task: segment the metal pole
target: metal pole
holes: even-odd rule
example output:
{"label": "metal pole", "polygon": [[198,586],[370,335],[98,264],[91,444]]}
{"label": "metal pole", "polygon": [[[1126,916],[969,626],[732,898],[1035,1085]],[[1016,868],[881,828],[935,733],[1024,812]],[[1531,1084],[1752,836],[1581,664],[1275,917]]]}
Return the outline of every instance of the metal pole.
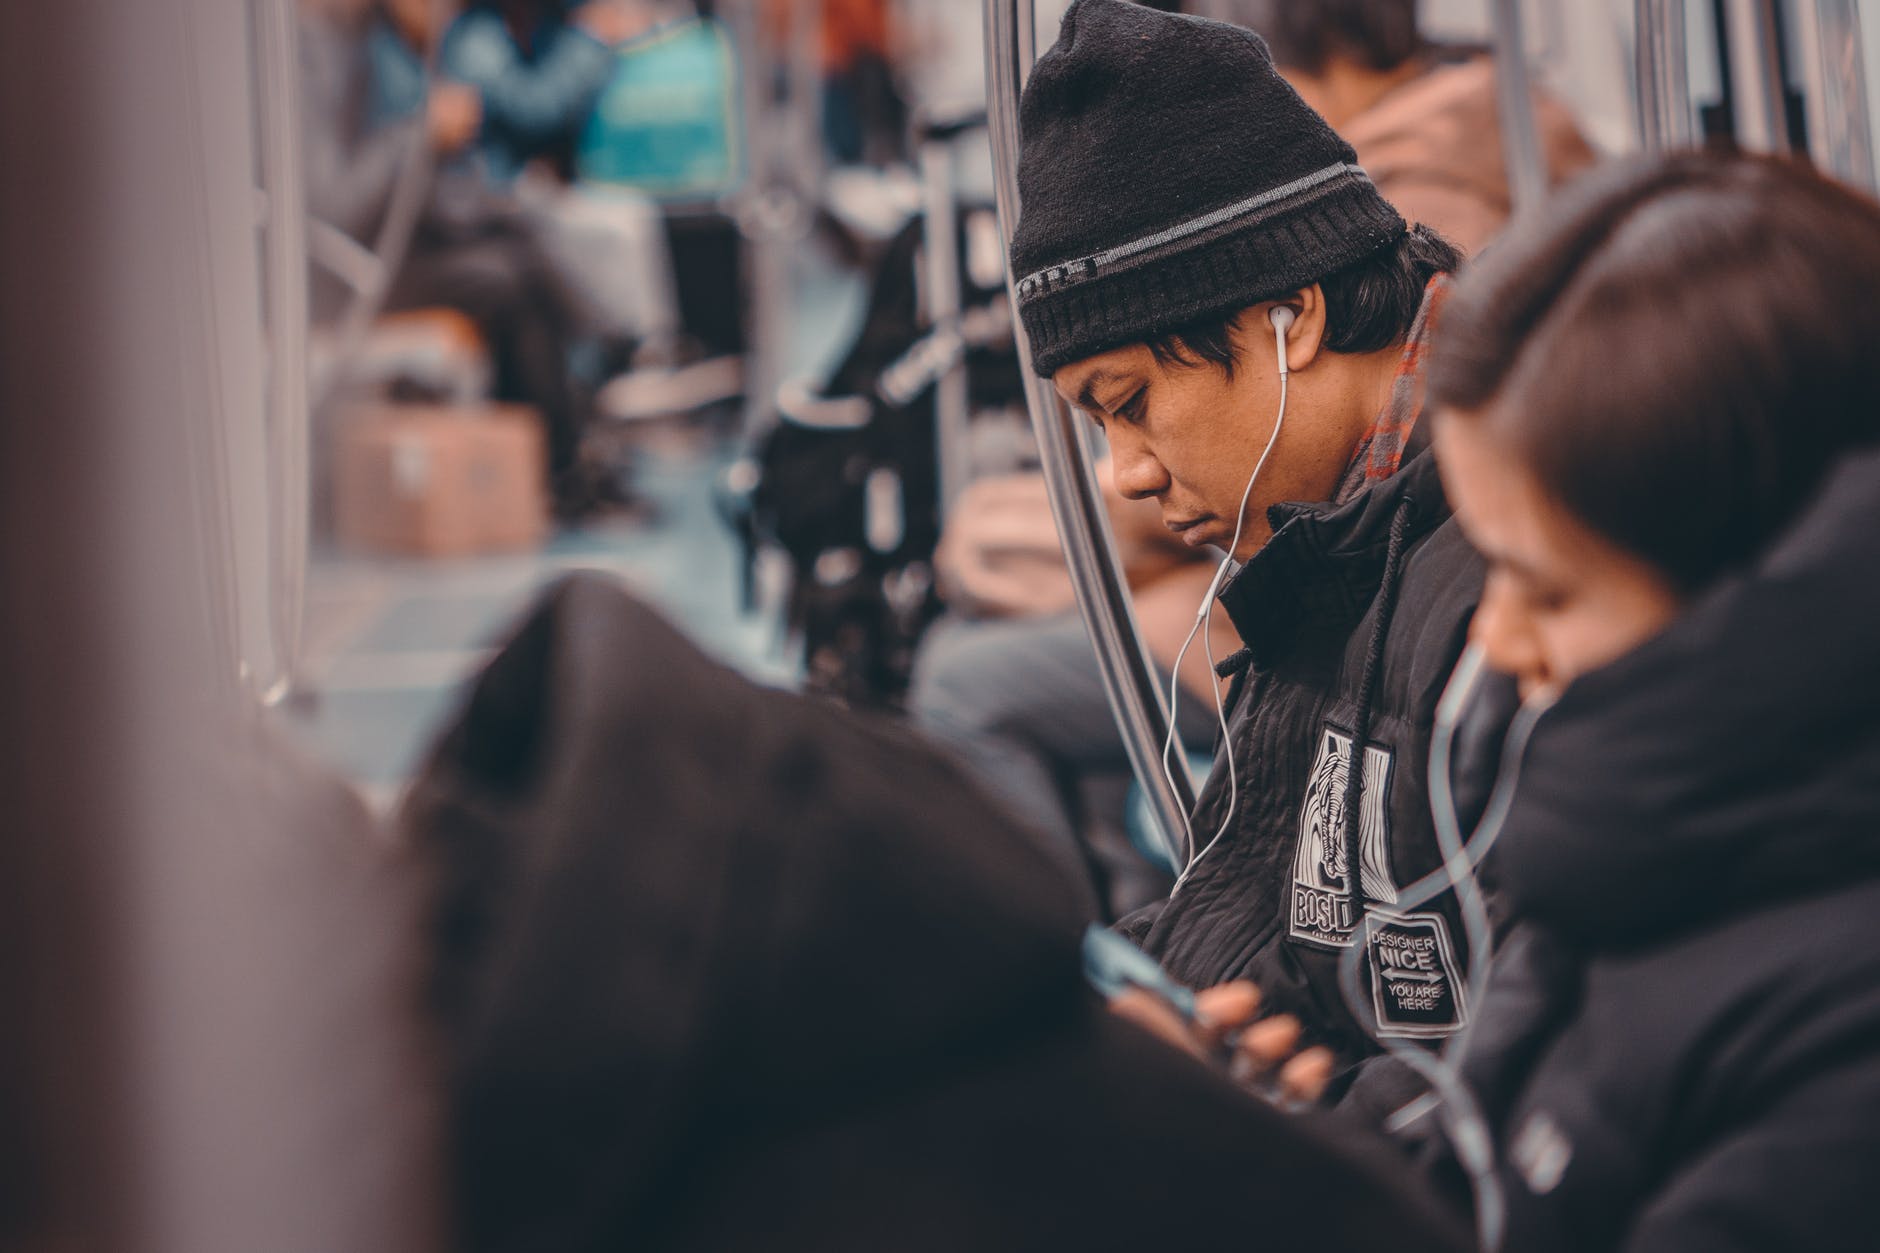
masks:
{"label": "metal pole", "polygon": [[787,363],[793,306],[796,250],[807,235],[812,220],[805,178],[815,176],[800,169],[807,142],[800,132],[789,131],[792,120],[776,98],[780,73],[793,92],[803,86],[785,57],[804,12],[801,4],[790,6],[790,24],[781,33],[782,45],[774,45],[756,3],[731,6],[740,63],[747,162],[743,187],[735,199],[733,212],[745,246],[744,277],[747,293],[744,435],[753,440],[770,422]]}
{"label": "metal pole", "polygon": [[[310,244],[323,238],[329,246],[318,259],[325,262],[345,256],[344,272],[328,264],[355,292],[345,312],[337,320],[329,367],[313,382],[309,411],[320,414],[338,394],[376,318],[383,309],[391,284],[401,268],[428,201],[434,170],[434,156],[420,118],[411,124],[407,152],[399,169],[371,251],[347,252],[347,245],[355,242],[334,229],[310,234]],[[427,98],[437,79],[437,63],[441,40],[434,38],[425,49],[423,63]],[[445,31],[453,13],[452,0],[430,0],[432,29]]]}
{"label": "metal pole", "polygon": [[825,163],[823,142],[824,72],[822,57],[824,16],[822,0],[796,0],[790,7],[788,32],[784,37],[788,104],[782,115],[790,126],[790,171],[794,176],[799,195],[807,201],[814,201],[821,185]]}
{"label": "metal pole", "polygon": [[[919,149],[925,199],[924,244],[927,314],[935,333],[957,335],[962,307],[958,231],[952,153],[953,139],[951,134],[926,138]],[[943,518],[971,477],[968,438],[970,411],[964,345],[954,361],[935,382],[935,435],[939,469],[939,496]]]}
{"label": "metal pole", "polygon": [[1742,150],[1785,154],[1790,151],[1779,40],[1778,17],[1773,0],[1724,0],[1725,38],[1727,43],[1736,141]]}
{"label": "metal pole", "polygon": [[271,546],[271,613],[275,674],[260,692],[265,703],[274,704],[289,694],[298,678],[307,579],[310,481],[309,431],[307,225],[300,125],[296,12],[292,0],[261,0],[256,11],[257,69],[262,136],[261,163],[268,204],[265,247],[268,344],[268,404]]}
{"label": "metal pole", "polygon": [[[1029,343],[1020,323],[1015,342],[1050,499],[1076,595],[1098,659],[1103,682],[1134,772],[1148,799],[1166,849],[1178,867],[1194,855],[1185,831],[1195,798],[1184,755],[1167,776],[1160,765],[1170,719],[1161,686],[1140,637],[1088,453],[1078,439],[1077,418],[1048,382],[1034,374]],[[1019,97],[1036,48],[1032,0],[984,0],[990,135],[992,143],[997,211],[1002,235],[1008,246],[1020,212],[1017,178]],[[1017,300],[1008,266],[1008,293],[1016,310]]]}
{"label": "metal pole", "polygon": [[1535,117],[1526,52],[1520,0],[1494,0],[1492,19],[1499,122],[1513,205],[1517,210],[1537,203],[1546,195],[1549,177]]}
{"label": "metal pole", "polygon": [[1876,189],[1873,146],[1865,87],[1862,33],[1856,0],[1797,0],[1795,7],[1802,86],[1806,104],[1811,158],[1819,168],[1869,193]]}
{"label": "metal pole", "polygon": [[1694,117],[1690,98],[1685,0],[1636,0],[1635,52],[1640,134],[1643,149],[1653,152],[1689,148],[1695,141]]}

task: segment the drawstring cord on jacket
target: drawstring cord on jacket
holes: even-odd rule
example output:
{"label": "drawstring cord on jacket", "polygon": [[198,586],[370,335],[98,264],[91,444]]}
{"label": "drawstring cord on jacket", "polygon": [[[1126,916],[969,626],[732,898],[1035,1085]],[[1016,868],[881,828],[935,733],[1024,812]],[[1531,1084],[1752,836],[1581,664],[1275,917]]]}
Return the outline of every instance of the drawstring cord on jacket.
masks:
{"label": "drawstring cord on jacket", "polygon": [[1357,715],[1352,729],[1343,801],[1345,850],[1350,918],[1354,933],[1361,927],[1366,901],[1363,885],[1362,832],[1363,765],[1372,723],[1373,706],[1381,673],[1383,652],[1397,604],[1406,534],[1414,502],[1407,496],[1401,500],[1391,519],[1381,583],[1375,599],[1376,621],[1368,642],[1359,690]]}

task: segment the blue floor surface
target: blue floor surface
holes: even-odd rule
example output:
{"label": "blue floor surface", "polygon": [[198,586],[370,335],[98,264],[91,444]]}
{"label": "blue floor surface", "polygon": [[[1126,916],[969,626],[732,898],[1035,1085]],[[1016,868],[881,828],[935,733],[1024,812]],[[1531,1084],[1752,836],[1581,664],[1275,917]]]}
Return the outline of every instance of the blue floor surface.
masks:
{"label": "blue floor surface", "polygon": [[739,549],[712,504],[711,483],[732,450],[693,441],[691,446],[641,452],[636,475],[652,516],[611,520],[560,533],[538,553],[438,561],[402,560],[324,553],[315,560],[309,587],[308,700],[293,721],[307,742],[377,802],[390,802],[471,675],[542,588],[570,571],[589,569],[619,579],[663,611],[706,651],[764,683],[793,684],[798,671],[771,614],[746,614],[740,603]]}

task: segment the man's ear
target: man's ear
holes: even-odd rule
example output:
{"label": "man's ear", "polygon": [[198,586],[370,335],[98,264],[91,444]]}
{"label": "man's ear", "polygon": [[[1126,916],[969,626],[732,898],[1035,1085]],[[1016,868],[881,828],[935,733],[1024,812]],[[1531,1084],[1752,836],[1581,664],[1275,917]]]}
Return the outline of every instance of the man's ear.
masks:
{"label": "man's ear", "polygon": [[[1286,353],[1289,370],[1295,374],[1308,368],[1322,355],[1327,328],[1325,300],[1322,288],[1317,283],[1272,302],[1272,306],[1284,306],[1292,309],[1295,317],[1286,332]],[[1271,324],[1268,320],[1267,329],[1271,334]]]}

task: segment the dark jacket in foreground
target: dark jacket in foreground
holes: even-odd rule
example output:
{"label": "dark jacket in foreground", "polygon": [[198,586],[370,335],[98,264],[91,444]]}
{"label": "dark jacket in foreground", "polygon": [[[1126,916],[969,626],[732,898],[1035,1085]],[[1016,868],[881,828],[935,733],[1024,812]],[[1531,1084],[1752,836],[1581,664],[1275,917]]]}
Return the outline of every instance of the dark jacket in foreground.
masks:
{"label": "dark jacket in foreground", "polygon": [[[1246,648],[1223,668],[1240,667],[1227,731],[1238,791],[1232,822],[1165,902],[1124,921],[1121,928],[1186,984],[1200,988],[1238,977],[1258,982],[1272,1008],[1299,1016],[1311,1042],[1330,1044],[1348,1062],[1375,1052],[1369,1028],[1397,1038],[1436,1040],[1467,1024],[1469,1012],[1458,993],[1469,959],[1451,897],[1403,915],[1392,910],[1398,891],[1439,865],[1425,779],[1434,708],[1460,651],[1481,586],[1481,566],[1450,517],[1423,424],[1401,471],[1340,506],[1288,505],[1273,509],[1275,535],[1220,593]],[[1388,916],[1373,932],[1373,948],[1416,954],[1417,970],[1366,982],[1372,999],[1360,1023],[1337,991],[1337,961],[1354,936],[1354,907]],[[1198,844],[1212,841],[1228,799],[1227,770],[1218,761],[1193,818]],[[1352,789],[1348,768],[1354,736],[1364,747],[1361,789]]]}
{"label": "dark jacket in foreground", "polygon": [[1647,1253],[1880,1248],[1880,647],[1880,459],[1854,464],[1756,576],[1722,590],[1635,653],[1576,681],[1537,724],[1497,855],[1498,884],[1525,925],[1499,952],[1466,1072],[1489,1107],[1510,1211],[1509,1251],[1626,1250]]}
{"label": "dark jacket in foreground", "polygon": [[449,1160],[461,1248],[477,1250],[1140,1250],[1210,1246],[1425,1250],[1457,1247],[1392,1161],[1369,1165],[1315,1123],[1286,1117],[1109,1014],[1081,983],[1078,908],[1052,865],[946,761],[897,727],[754,686],[708,660],[615,585],[587,576],[555,588],[481,677],[415,786],[405,823],[440,875],[435,927],[436,1011],[448,1076]]}

